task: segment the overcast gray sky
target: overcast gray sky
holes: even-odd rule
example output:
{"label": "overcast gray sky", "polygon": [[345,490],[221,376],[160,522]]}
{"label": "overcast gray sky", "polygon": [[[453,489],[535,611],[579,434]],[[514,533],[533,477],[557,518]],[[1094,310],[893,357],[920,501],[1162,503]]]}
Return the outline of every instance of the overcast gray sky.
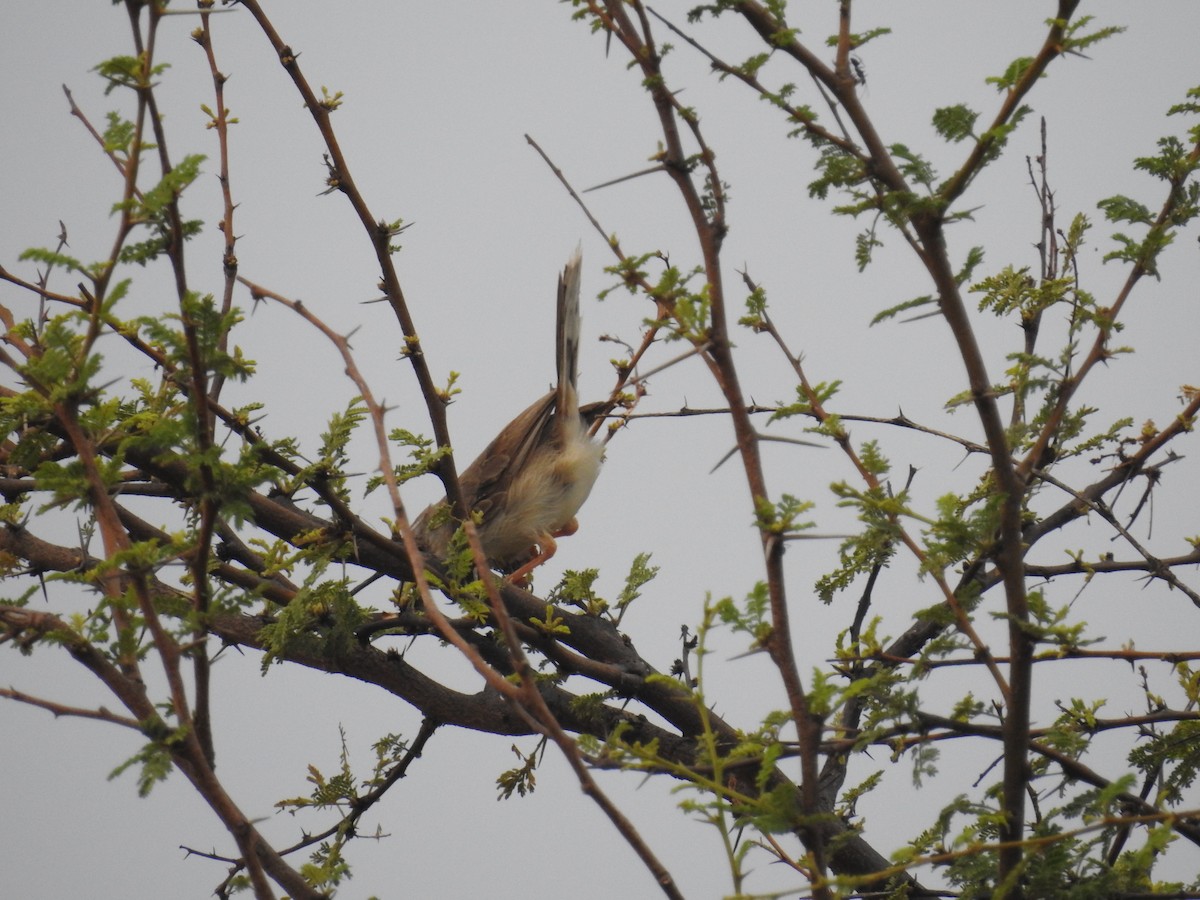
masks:
{"label": "overcast gray sky", "polygon": [[[327,3],[295,0],[265,4],[313,83],[346,94],[333,124],[375,215],[410,222],[397,264],[435,373],[461,372],[462,393],[450,412],[461,465],[552,380],[554,277],[577,241],[584,243],[583,399],[603,396],[613,379],[606,333],[633,342],[648,308],[620,294],[598,304],[612,257],[523,136],[530,133],[580,189],[641,169],[657,148],[653,114],[624,59],[556,3]],[[868,414],[940,421],[961,368],[942,322],[863,329],[877,310],[931,290],[898,239],[863,276],[853,267],[853,223],[834,220],[806,194],[811,148],[783,139],[780,119],[736,84],[717,82],[695,54],[679,46],[667,69],[701,117],[732,191],[726,258],[769,288],[775,317],[817,380],[845,379],[840,409]],[[391,838],[351,846],[356,875],[340,896],[652,897],[653,883],[551,751],[532,798],[496,803],[493,779],[517,761],[502,738],[445,731],[373,818]],[[184,857],[179,845],[230,852],[220,825],[178,776],[138,801],[133,778],[104,779],[139,743],[105,724],[54,720],[35,708],[0,703],[0,757],[5,775],[0,855],[6,897],[204,897],[223,875],[219,864]],[[1096,200],[1125,192],[1155,207],[1162,192],[1129,164],[1161,134],[1183,130],[1163,114],[1196,83],[1200,4],[1178,0],[1153,4],[1083,3],[1101,24],[1128,25],[1128,33],[1053,66],[1005,160],[982,175],[971,204],[982,208],[953,240],[988,246],[988,272],[1007,264],[1036,266],[1037,215],[1023,160],[1037,151],[1037,117],[1048,120],[1052,180],[1064,222],[1078,210],[1099,222],[1087,262],[1088,288],[1101,297],[1123,274],[1098,262],[1108,245]],[[354,348],[377,392],[397,407],[390,424],[425,428],[390,313],[372,300],[377,276],[370,248],[340,195],[323,196],[322,146],[296,94],[249,15],[239,10],[216,17],[216,55],[229,80],[226,103],[240,120],[230,139],[241,274],[304,303],[343,332],[359,327]],[[617,438],[575,538],[564,540],[549,570],[600,565],[610,595],[637,551],[651,550],[663,574],[624,624],[644,656],[664,671],[678,652],[679,625],[697,621],[706,594],[742,596],[757,576],[757,542],[737,465],[710,471],[731,445],[725,421],[643,420]],[[97,2],[6,4],[0,12],[0,262],[9,267],[27,246],[52,246],[62,219],[75,257],[96,260],[108,254],[118,176],[66,109],[64,83],[96,123],[124,97],[105,97],[93,65],[130,47],[123,11]],[[419,715],[379,689],[309,672],[275,670],[260,679],[257,659],[228,651],[215,671],[219,767],[237,801],[281,845],[326,820],[294,820],[271,809],[278,798],[306,793],[306,764],[336,768],[341,724],[357,765],[366,766],[371,742],[388,730],[415,736]],[[982,81],[1038,47],[1053,3],[857,2],[859,30],[887,24],[894,33],[862,50],[867,104],[886,140],[919,148],[947,173],[964,151],[934,139],[928,118],[935,107],[966,101],[990,115],[998,98]],[[1094,387],[1107,415],[1170,418],[1178,385],[1196,382],[1200,270],[1193,232],[1163,260],[1163,283],[1143,285],[1123,339],[1146,350],[1100,374]],[[257,308],[235,338],[263,372],[247,389],[229,388],[229,400],[267,399],[266,430],[314,448],[326,418],[355,393],[331,347],[281,308]],[[730,889],[715,833],[675,812],[668,785],[602,777],[690,896],[716,896]],[[667,179],[640,179],[588,195],[594,212],[630,253],[662,249],[681,267],[696,261],[694,241]],[[183,15],[165,25],[158,57],[171,63],[160,88],[175,155],[217,152],[199,105],[213,102],[204,56],[188,35],[195,21]],[[784,700],[762,657],[727,662],[745,648],[729,637],[715,656],[723,673],[708,689],[718,711],[747,728]],[[44,648],[29,660],[0,647],[0,683],[84,705],[109,702],[89,676]],[[831,450],[766,449],[778,489],[818,500],[823,531],[844,523],[825,487],[850,473]],[[789,399],[792,388],[784,362],[748,334],[738,336],[746,395],[765,403]],[[720,402],[702,369],[692,362],[652,379],[647,411]],[[825,659],[848,614],[797,598],[802,670]],[[1196,480],[1180,477],[1157,515],[1156,535],[1195,533]],[[220,290],[220,247],[213,227],[189,248],[197,288]],[[798,587],[832,567],[835,544],[792,552],[788,565]],[[883,433],[898,470],[928,463],[929,442]],[[815,36],[836,30],[836,4],[797,4],[798,25]],[[756,48],[743,28],[705,29],[726,59],[740,60]],[[188,191],[188,214],[214,222],[220,209],[214,177]],[[878,836],[912,810],[895,796],[869,810]],[[1130,619],[1129,606],[1115,603],[1092,614],[1115,637]],[[1183,606],[1156,607],[1164,642],[1178,629]],[[991,328],[993,374],[1001,372],[1009,333]],[[893,634],[928,597],[898,597]],[[430,479],[405,495],[416,510],[439,492]],[[154,289],[139,289],[128,308],[162,309]],[[764,871],[752,889],[791,884],[785,873]],[[682,25],[688,4],[664,0],[658,9]],[[18,308],[29,301],[0,284],[0,302]],[[940,480],[916,486],[928,499],[950,488]],[[455,682],[475,690],[476,677],[460,664]],[[939,479],[970,483],[949,461]],[[975,433],[966,412],[945,426]],[[375,463],[368,443],[361,445],[363,471]],[[922,794],[922,804],[942,798],[937,785]]]}

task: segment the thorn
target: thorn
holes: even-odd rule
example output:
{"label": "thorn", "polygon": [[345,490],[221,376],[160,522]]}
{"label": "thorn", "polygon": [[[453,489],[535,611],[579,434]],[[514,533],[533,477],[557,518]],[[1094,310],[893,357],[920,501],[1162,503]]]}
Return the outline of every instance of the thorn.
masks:
{"label": "thorn", "polygon": [[714,473],[737,452],[737,447],[734,446],[713,466],[709,473],[710,475]]}
{"label": "thorn", "polygon": [[624,182],[645,175],[654,173],[660,171],[666,171],[666,167],[660,164],[655,166],[605,182],[583,190],[581,193],[587,193]]}

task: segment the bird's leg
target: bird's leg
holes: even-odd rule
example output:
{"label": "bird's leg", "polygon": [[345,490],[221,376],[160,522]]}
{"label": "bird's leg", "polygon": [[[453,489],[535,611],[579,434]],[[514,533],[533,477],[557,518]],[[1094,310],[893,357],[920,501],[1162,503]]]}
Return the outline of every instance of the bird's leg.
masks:
{"label": "bird's leg", "polygon": [[539,541],[537,545],[537,553],[519,568],[507,577],[511,583],[523,586],[534,569],[549,560],[557,552],[557,544],[552,535],[546,534]]}
{"label": "bird's leg", "polygon": [[519,568],[507,577],[511,583],[523,586],[534,569],[546,562],[556,553],[557,547],[555,538],[572,535],[577,532],[579,525],[577,518],[573,517],[553,534],[545,534],[534,547],[535,555]]}
{"label": "bird's leg", "polygon": [[573,516],[569,521],[558,530],[553,533],[554,538],[572,535],[578,531],[579,525],[578,520]]}

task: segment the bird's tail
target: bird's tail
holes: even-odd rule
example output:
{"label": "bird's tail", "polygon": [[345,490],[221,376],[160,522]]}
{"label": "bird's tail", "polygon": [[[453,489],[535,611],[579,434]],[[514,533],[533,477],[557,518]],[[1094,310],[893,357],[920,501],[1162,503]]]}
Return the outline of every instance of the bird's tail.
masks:
{"label": "bird's tail", "polygon": [[577,408],[576,382],[579,350],[581,338],[580,309],[581,247],[578,246],[559,277],[557,305],[557,365],[556,410],[561,413],[569,413]]}

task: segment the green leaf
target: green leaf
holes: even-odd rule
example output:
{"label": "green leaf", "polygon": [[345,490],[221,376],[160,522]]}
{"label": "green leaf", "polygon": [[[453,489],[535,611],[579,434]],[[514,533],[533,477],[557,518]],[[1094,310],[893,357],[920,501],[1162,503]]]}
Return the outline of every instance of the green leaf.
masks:
{"label": "green leaf", "polygon": [[1005,91],[1013,89],[1032,65],[1035,60],[1031,57],[1020,57],[1011,62],[1002,75],[998,76],[990,76],[985,79],[985,83],[994,85],[998,91]]}
{"label": "green leaf", "polygon": [[106,152],[120,155],[128,158],[132,152],[132,142],[136,132],[134,123],[121,117],[116,111],[107,113],[108,124],[103,134],[104,148]]}
{"label": "green leaf", "polygon": [[[852,50],[857,50],[872,40],[892,33],[892,29],[887,27],[877,27],[861,33],[849,33],[848,38],[849,45]],[[840,35],[829,35],[825,41],[827,47],[835,47],[839,45]]]}
{"label": "green leaf", "polygon": [[80,261],[70,256],[44,248],[28,248],[17,257],[21,261],[35,261],[51,267],[57,267],[84,274],[89,272]]}
{"label": "green leaf", "polygon": [[882,242],[877,239],[874,227],[857,235],[855,241],[855,260],[859,272],[863,272],[873,259],[873,250],[884,246]]}
{"label": "green leaf", "polygon": [[[1082,55],[1081,51],[1110,37],[1124,32],[1127,28],[1116,26],[1109,26],[1085,33],[1081,33],[1094,20],[1094,16],[1084,15],[1076,19],[1065,26],[1065,33],[1061,52]],[[1047,25],[1060,24],[1061,20],[1047,20]]]}
{"label": "green leaf", "polygon": [[1145,205],[1130,198],[1122,195],[1115,195],[1097,202],[1098,207],[1102,210],[1109,221],[1116,222],[1124,221],[1151,225],[1155,217]]}
{"label": "green leaf", "polygon": [[[109,781],[115,780],[131,768],[138,767],[138,796],[143,797],[148,796],[156,784],[165,781],[173,767],[170,745],[184,739],[181,731],[164,735],[162,740],[154,740],[147,743],[136,753],[113,769],[108,776]],[[151,731],[162,730],[164,726],[161,720],[144,725]]]}
{"label": "green leaf", "polygon": [[927,187],[931,187],[936,178],[936,173],[932,166],[920,155],[911,150],[904,144],[896,143],[888,147],[889,152],[898,160],[897,165],[905,178]]}
{"label": "green leaf", "polygon": [[881,311],[872,318],[870,325],[875,325],[893,318],[899,314],[911,310],[937,303],[932,295],[925,295],[908,300]]}
{"label": "green leaf", "polygon": [[624,584],[617,596],[616,604],[618,609],[624,609],[641,595],[641,588],[655,578],[659,571],[659,567],[649,565],[651,553],[638,553],[632,563]]}
{"label": "green leaf", "polygon": [[974,246],[968,252],[967,257],[959,271],[955,276],[956,284],[961,285],[968,282],[971,278],[974,271],[984,258],[984,249],[979,246]]}
{"label": "green leaf", "polygon": [[161,212],[181,194],[196,178],[200,172],[200,165],[207,158],[202,154],[192,154],[185,157],[153,187],[143,194],[142,205],[145,211],[151,215]]}
{"label": "green leaf", "polygon": [[933,117],[933,125],[938,134],[950,142],[957,143],[973,135],[974,126],[979,114],[964,105],[959,104],[954,106],[940,108],[935,111]]}

